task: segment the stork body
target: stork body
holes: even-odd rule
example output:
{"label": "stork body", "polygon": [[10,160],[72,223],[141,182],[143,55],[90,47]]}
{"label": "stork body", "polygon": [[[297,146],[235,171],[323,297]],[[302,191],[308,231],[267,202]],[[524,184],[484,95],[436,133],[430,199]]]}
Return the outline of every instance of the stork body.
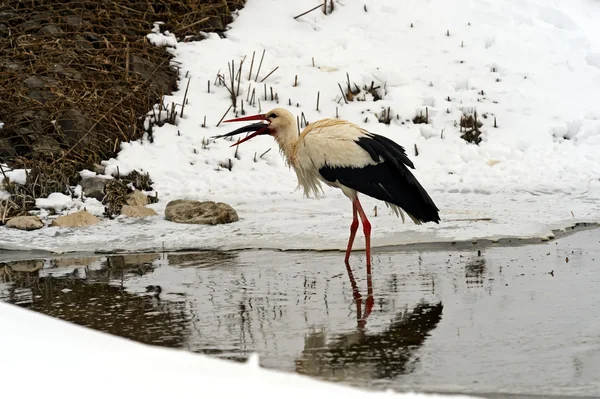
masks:
{"label": "stork body", "polygon": [[234,144],[237,145],[258,135],[268,134],[274,137],[286,159],[287,164],[296,172],[298,183],[307,197],[311,195],[318,197],[322,190],[322,184],[340,189],[352,201],[353,219],[351,225],[345,260],[348,266],[351,251],[359,224],[359,216],[362,223],[365,236],[367,275],[371,276],[370,243],[371,225],[358,198],[358,192],[383,201],[404,221],[404,211],[417,225],[426,222],[440,222],[438,210],[433,201],[408,168],[414,169],[414,165],[408,158],[403,148],[390,139],[367,131],[358,126],[347,121],[336,119],[323,119],[310,124],[298,135],[295,118],[288,110],[277,108],[265,114],[234,119],[229,121],[239,121],[262,120],[267,122],[250,125],[218,137],[223,137],[253,131],[250,135]]}

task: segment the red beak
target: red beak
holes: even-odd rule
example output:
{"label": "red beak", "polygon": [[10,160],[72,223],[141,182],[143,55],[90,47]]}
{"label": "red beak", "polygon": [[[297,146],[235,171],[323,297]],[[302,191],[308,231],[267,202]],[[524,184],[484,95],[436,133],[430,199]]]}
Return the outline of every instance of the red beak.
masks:
{"label": "red beak", "polygon": [[263,134],[267,133],[269,128],[267,124],[265,124],[265,126],[259,130],[238,141],[230,146],[231,147],[236,146],[257,136]]}
{"label": "red beak", "polygon": [[268,119],[265,114],[259,114],[255,115],[243,117],[232,119],[226,120],[223,122],[238,122],[245,121],[264,120],[268,120]]}
{"label": "red beak", "polygon": [[[232,122],[253,121],[258,120],[262,121],[269,120],[264,113],[255,115],[226,120],[223,122]],[[264,124],[264,126],[255,132],[240,140],[230,146],[231,147],[236,146],[257,136],[268,133],[269,127],[268,129],[268,124]]]}

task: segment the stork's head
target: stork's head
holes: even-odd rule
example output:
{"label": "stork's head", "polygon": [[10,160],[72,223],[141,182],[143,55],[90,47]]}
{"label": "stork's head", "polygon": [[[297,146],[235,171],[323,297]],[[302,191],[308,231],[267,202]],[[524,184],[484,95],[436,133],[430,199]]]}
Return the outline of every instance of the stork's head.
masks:
{"label": "stork's head", "polygon": [[285,109],[281,108],[276,108],[266,113],[227,120],[223,122],[254,121],[262,121],[235,130],[229,133],[222,135],[212,137],[217,138],[228,137],[247,132],[253,131],[253,133],[235,143],[232,146],[238,145],[259,135],[270,135],[278,139],[280,135],[286,135],[292,132],[296,133],[297,129],[293,115]]}

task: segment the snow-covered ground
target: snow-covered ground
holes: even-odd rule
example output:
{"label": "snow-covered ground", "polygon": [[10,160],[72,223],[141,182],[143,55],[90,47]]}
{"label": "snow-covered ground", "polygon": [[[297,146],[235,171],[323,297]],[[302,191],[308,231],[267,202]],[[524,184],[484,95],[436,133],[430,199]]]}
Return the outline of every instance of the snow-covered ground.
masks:
{"label": "snow-covered ground", "polygon": [[[430,395],[413,393],[371,392],[317,380],[303,376],[267,370],[258,367],[258,358],[251,357],[247,365],[177,350],[149,346],[113,336],[0,302],[0,322],[3,338],[11,344],[3,347],[0,369],[4,382],[2,389],[3,397],[20,397],[59,396],[63,398],[79,398],[83,395],[90,398],[104,398],[118,393],[118,397],[173,398],[196,398],[200,396],[235,397],[246,396],[250,393],[258,393],[263,398],[304,398],[309,397],[346,398],[424,398],[468,398],[464,396]],[[113,377],[98,384],[96,379],[109,375]],[[31,354],[35,354],[33,369]],[[42,331],[45,338],[39,338]]]}
{"label": "snow-covered ground", "polygon": [[[153,144],[145,140],[123,144],[118,158],[105,161],[107,174],[140,170],[150,172],[161,202],[151,205],[160,216],[141,221],[118,219],[77,231],[53,227],[30,232],[0,230],[0,246],[56,250],[218,248],[344,248],[351,219],[351,204],[338,190],[326,189],[324,199],[306,199],[296,189],[296,177],[285,165],[272,138],[262,136],[241,145],[237,153],[228,140],[207,140],[241,125],[217,124],[231,103],[226,87],[215,84],[218,71],[228,81],[228,63],[235,62],[235,71],[245,56],[239,88],[247,115],[283,106],[311,121],[336,115],[393,139],[405,147],[416,167],[415,173],[441,210],[441,225],[402,223],[377,200],[362,199],[371,216],[376,205],[379,216],[372,217],[374,246],[415,242],[515,236],[551,236],[551,229],[565,227],[579,221],[600,222],[600,24],[600,2],[592,0],[503,0],[408,1],[382,0],[365,6],[364,2],[338,1],[329,16],[317,10],[297,19],[292,18],[319,3],[311,0],[284,2],[272,0],[249,0],[224,39],[215,34],[200,42],[178,43],[170,36],[151,32],[148,39],[158,45],[170,44],[180,66],[181,90],[164,100],[181,105],[189,77],[188,101],[177,126],[167,124],[154,130]],[[222,226],[175,225],[162,219],[167,201],[180,198],[221,201],[231,204],[239,214],[240,222]],[[476,111],[482,123],[483,140],[479,146],[462,141],[457,123],[463,113]],[[352,84],[381,86],[382,100],[374,102],[368,94],[363,101],[343,102],[338,84],[345,88],[348,73]],[[95,200],[67,204],[101,214],[102,206]],[[389,107],[393,117],[390,125],[379,123],[376,116]],[[412,118],[427,110],[430,124],[412,124]],[[260,103],[249,105],[247,99],[253,91]],[[256,76],[263,49],[265,53],[257,82]],[[255,55],[252,76],[248,79],[253,51]],[[271,101],[271,87],[279,102]],[[231,163],[232,171],[220,166]],[[236,115],[230,110],[225,119]],[[277,66],[277,70],[262,81]]]}

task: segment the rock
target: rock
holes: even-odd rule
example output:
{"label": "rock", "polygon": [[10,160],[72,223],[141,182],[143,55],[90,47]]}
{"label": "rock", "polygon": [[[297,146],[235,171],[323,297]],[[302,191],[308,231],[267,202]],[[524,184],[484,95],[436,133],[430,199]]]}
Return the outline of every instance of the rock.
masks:
{"label": "rock", "polygon": [[132,71],[140,76],[141,80],[147,81],[159,88],[159,91],[166,92],[172,89],[169,76],[166,73],[158,71],[159,65],[136,55],[132,55],[130,58],[130,66]]}
{"label": "rock", "polygon": [[105,174],[106,167],[100,164],[93,163],[93,171],[98,174]]}
{"label": "rock", "polygon": [[112,267],[125,269],[133,267],[137,269],[138,268],[143,265],[153,265],[151,264],[161,256],[158,254],[129,254],[125,255],[115,255],[110,257],[110,263]]}
{"label": "rock", "polygon": [[50,71],[56,75],[60,77],[66,77],[79,80],[82,78],[81,74],[76,69],[68,67],[66,68],[63,66],[59,64],[55,64],[50,67]]}
{"label": "rock", "polygon": [[36,90],[28,93],[28,98],[35,100],[41,103],[42,104],[44,104],[49,100],[56,98],[56,96],[52,93],[45,91],[40,91]]}
{"label": "rock", "polygon": [[121,210],[121,214],[130,217],[134,217],[138,218],[141,217],[156,216],[157,214],[153,209],[142,206],[138,206],[124,205]]}
{"label": "rock", "polygon": [[14,228],[22,230],[28,230],[26,231],[34,230],[42,228],[44,224],[41,219],[37,216],[18,216],[10,219],[6,222],[6,227],[10,228]]}
{"label": "rock", "polygon": [[21,63],[17,61],[13,60],[4,59],[0,59],[0,66],[4,67],[10,70],[15,71],[21,70],[25,69],[25,66]]}
{"label": "rock", "polygon": [[16,156],[17,154],[16,150],[14,146],[9,139],[4,138],[0,138],[0,158],[4,158],[5,157],[7,158]]}
{"label": "rock", "polygon": [[44,153],[50,155],[56,153],[60,151],[60,144],[56,140],[51,137],[41,137],[32,143],[32,150],[36,153]]}
{"label": "rock", "polygon": [[99,177],[90,177],[82,180],[80,183],[83,193],[85,196],[97,199],[98,201],[102,201],[105,195],[105,187],[107,183],[110,179]]}
{"label": "rock", "polygon": [[81,146],[92,142],[95,136],[95,132],[90,130],[93,126],[92,122],[77,109],[71,108],[61,114],[58,119],[57,124],[63,131],[67,139],[67,144],[71,146]]}
{"label": "rock", "polygon": [[24,81],[24,82],[27,87],[32,88],[41,88],[45,87],[45,82],[42,78],[35,76],[31,76]]}
{"label": "rock", "polygon": [[165,210],[165,219],[178,223],[201,224],[209,224],[214,225],[234,222],[239,220],[237,213],[232,207],[224,203],[216,203],[212,201],[175,200],[168,203]]}
{"label": "rock", "polygon": [[92,265],[95,262],[102,262],[102,258],[100,256],[74,257],[68,256],[64,258],[53,258],[53,268],[63,268],[77,266],[82,266],[84,267]]}
{"label": "rock", "polygon": [[76,42],[76,47],[82,50],[93,50],[94,46],[87,40],[80,35],[75,35],[74,38]]}
{"label": "rock", "polygon": [[11,32],[10,29],[8,25],[4,23],[0,23],[0,37],[6,37],[10,36]]}
{"label": "rock", "polygon": [[101,220],[87,211],[78,211],[64,216],[60,216],[52,222],[51,226],[64,227],[83,227],[93,225],[99,223]]}
{"label": "rock", "polygon": [[138,190],[134,190],[133,192],[129,193],[126,197],[126,199],[127,205],[134,206],[143,206],[148,204],[148,197],[140,191]]}
{"label": "rock", "polygon": [[37,259],[33,260],[25,260],[9,262],[7,264],[11,271],[15,272],[28,273],[32,273],[38,270],[42,269],[45,262],[43,259]]}
{"label": "rock", "polygon": [[208,24],[216,31],[222,31],[224,28],[223,21],[221,17],[219,16],[210,16],[209,19]]}
{"label": "rock", "polygon": [[71,15],[65,18],[67,24],[73,26],[71,27],[76,27],[78,28],[85,23],[82,17],[81,16]]}
{"label": "rock", "polygon": [[45,24],[39,31],[38,33],[42,35],[53,36],[60,34],[62,31],[59,27],[53,24]]}
{"label": "rock", "polygon": [[26,21],[18,25],[17,24],[17,29],[26,33],[31,33],[39,28],[41,24],[41,20],[36,20],[32,18],[28,18]]}

